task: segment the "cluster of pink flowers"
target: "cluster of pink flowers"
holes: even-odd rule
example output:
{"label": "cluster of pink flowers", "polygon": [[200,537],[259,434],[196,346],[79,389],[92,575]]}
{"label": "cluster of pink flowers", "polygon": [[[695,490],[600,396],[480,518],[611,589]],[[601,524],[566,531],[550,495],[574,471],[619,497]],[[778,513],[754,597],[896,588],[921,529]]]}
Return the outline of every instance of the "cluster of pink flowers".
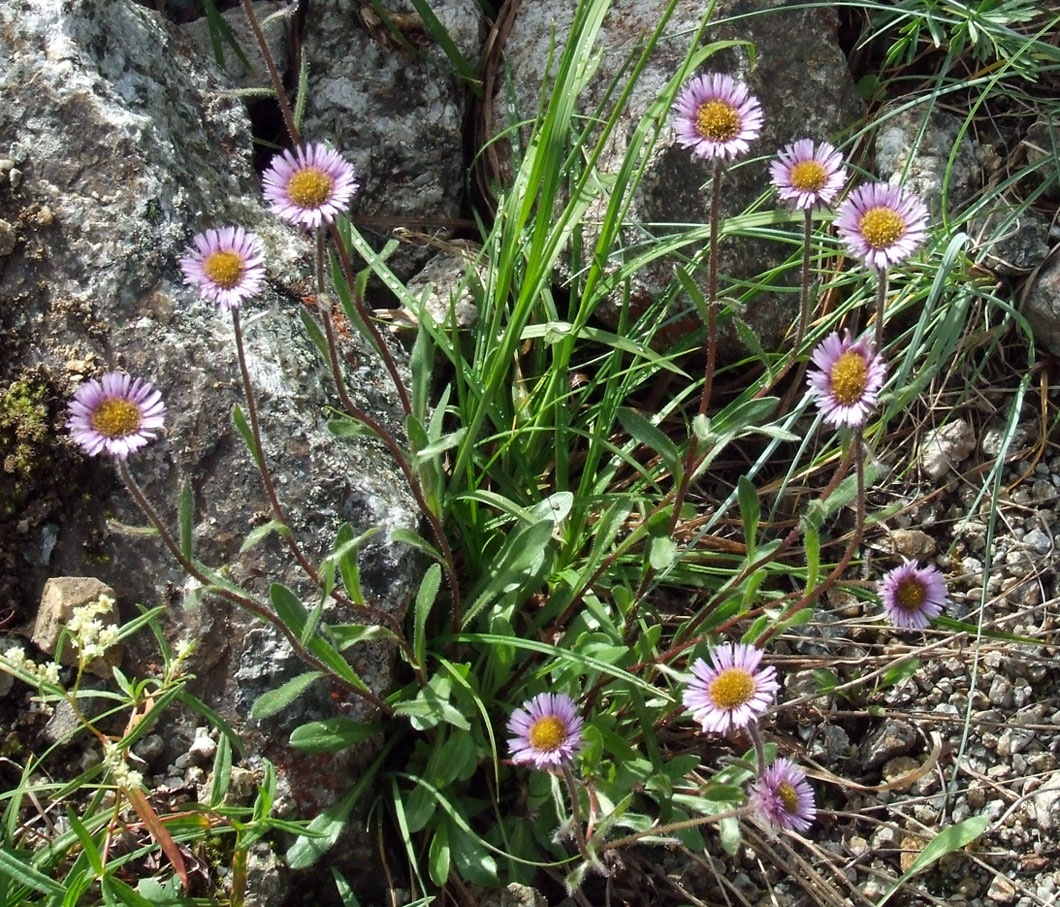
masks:
{"label": "cluster of pink flowers", "polygon": [[[712,651],[710,665],[700,658],[694,662],[683,696],[684,704],[705,732],[723,733],[751,725],[772,706],[779,688],[775,668],[761,665],[762,651],[745,644],[721,644]],[[533,697],[513,712],[506,727],[511,736],[508,742],[513,762],[529,764],[539,770],[552,771],[566,769],[583,743],[583,722],[572,699],[565,694],[543,693]],[[801,832],[809,828],[816,815],[814,794],[803,771],[787,759],[778,759],[752,782],[747,802],[755,817],[769,830],[793,829]]]}
{"label": "cluster of pink flowers", "polygon": [[[834,221],[838,237],[850,254],[881,275],[890,267],[908,259],[926,239],[928,211],[919,197],[899,185],[868,183],[856,187],[837,207]],[[749,151],[750,143],[760,135],[763,119],[761,106],[746,85],[725,74],[714,73],[692,78],[674,100],[676,142],[704,159],[728,160]],[[812,369],[807,372],[809,391],[826,423],[836,427],[860,428],[876,405],[887,374],[885,361],[869,340],[855,338],[847,331],[826,336],[811,354]],[[842,190],[846,179],[843,157],[830,143],[801,139],[781,149],[770,165],[771,180],[780,199],[801,210],[830,205]],[[886,615],[897,627],[919,629],[941,613],[947,602],[945,582],[938,569],[909,562],[887,573],[878,587]]]}
{"label": "cluster of pink flowers", "polygon": [[[899,185],[868,183],[855,188],[837,207],[834,223],[840,241],[850,254],[884,279],[885,270],[909,258],[927,238],[927,208],[915,195]],[[713,649],[710,664],[699,658],[692,665],[683,703],[705,732],[722,733],[754,723],[771,705],[778,688],[775,669],[761,666],[762,652],[745,644],[722,644]],[[745,84],[721,73],[693,77],[677,96],[674,107],[676,141],[697,157],[724,162],[746,153],[760,133],[763,121],[762,107]],[[813,367],[807,374],[809,388],[824,421],[835,427],[860,428],[876,404],[887,374],[886,364],[872,343],[846,332],[827,335],[810,355]],[[781,149],[770,165],[771,180],[779,199],[808,214],[814,208],[831,205],[843,189],[846,178],[843,157],[830,143],[801,139]],[[888,572],[877,586],[886,615],[897,627],[921,629],[941,613],[947,602],[946,581],[935,567],[908,562]],[[749,802],[757,815],[772,827],[803,831],[811,825],[815,812],[813,793],[802,771],[788,759],[778,759],[753,782]]]}
{"label": "cluster of pink flowers", "polygon": [[[73,440],[90,455],[106,454],[120,461],[147,444],[163,426],[166,409],[159,393],[149,381],[110,371],[97,380],[93,378],[78,388],[70,404],[68,426]],[[263,177],[263,194],[273,214],[294,225],[315,229],[329,223],[346,210],[357,187],[352,165],[336,152],[319,142],[276,155]],[[185,283],[222,311],[231,311],[258,294],[265,279],[264,249],[259,237],[239,226],[230,225],[196,234],[180,263]]]}

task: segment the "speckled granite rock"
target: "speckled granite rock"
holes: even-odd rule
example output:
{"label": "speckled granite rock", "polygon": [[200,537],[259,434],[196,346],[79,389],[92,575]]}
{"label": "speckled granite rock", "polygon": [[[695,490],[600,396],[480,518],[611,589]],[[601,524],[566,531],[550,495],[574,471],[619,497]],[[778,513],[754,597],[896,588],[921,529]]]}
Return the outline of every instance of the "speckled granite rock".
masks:
{"label": "speckled granite rock", "polygon": [[[362,188],[355,205],[355,214],[362,219],[384,218],[370,236],[385,240],[390,222],[417,225],[418,218],[426,218],[432,231],[436,228],[449,235],[442,222],[459,217],[466,183],[463,142],[463,125],[470,96],[442,53],[425,32],[407,0],[386,3],[391,13],[402,14],[405,38],[416,50],[416,55],[399,45],[371,12],[369,4],[348,0],[309,4],[303,50],[309,67],[309,99],[302,134],[308,139],[325,139],[344,151],[356,167]],[[481,12],[477,0],[432,0],[431,9],[470,64],[478,64],[484,35]],[[387,263],[401,278],[409,278],[432,254],[429,249],[405,244]]]}
{"label": "speckled granite rock", "polygon": [[[89,461],[73,452],[61,429],[65,402],[76,385],[110,367],[150,378],[169,405],[164,436],[131,461],[130,468],[166,519],[174,522],[177,488],[187,478],[195,489],[197,554],[209,564],[230,563],[231,577],[261,591],[274,579],[299,587],[300,574],[274,539],[240,555],[244,534],[267,518],[262,484],[231,422],[231,408],[241,401],[231,323],[183,286],[177,260],[194,231],[231,222],[242,223],[263,238],[271,281],[246,313],[266,316],[246,328],[248,366],[259,396],[266,457],[277,469],[280,496],[311,560],[320,559],[342,523],[383,529],[367,548],[362,570],[366,591],[380,607],[401,615],[418,581],[415,558],[389,542],[389,529],[416,526],[418,514],[390,457],[378,444],[334,440],[324,426],[335,397],[299,322],[300,297],[284,287],[308,287],[311,255],[308,240],[267,215],[251,163],[251,141],[244,109],[214,81],[213,69],[156,14],[124,0],[18,0],[0,5],[0,92],[0,155],[17,163],[22,182],[0,184],[0,217],[18,227],[17,243],[0,265],[0,387],[32,367],[49,382],[56,449],[72,464],[53,493],[63,502],[39,520],[27,510],[18,544],[28,553],[17,567],[39,588],[49,575],[90,572],[113,587],[120,602],[168,603],[171,632],[200,640],[193,671],[221,711],[230,711],[241,667],[254,675],[254,660],[267,658],[271,685],[302,668],[278,646],[252,647],[251,620],[212,598],[193,606],[194,589],[158,541],[126,529],[146,522],[105,461]],[[357,402],[396,433],[403,424],[394,389],[375,356],[351,340],[351,390]],[[390,652],[357,648],[363,678],[378,689],[389,683]],[[48,531],[57,537],[49,548],[39,542]]]}

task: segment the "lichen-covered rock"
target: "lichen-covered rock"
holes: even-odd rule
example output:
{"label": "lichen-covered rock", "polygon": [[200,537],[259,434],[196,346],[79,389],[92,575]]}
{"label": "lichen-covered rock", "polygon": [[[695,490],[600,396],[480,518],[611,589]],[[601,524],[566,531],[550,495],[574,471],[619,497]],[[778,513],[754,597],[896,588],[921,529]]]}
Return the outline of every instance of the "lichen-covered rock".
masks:
{"label": "lichen-covered rock", "polygon": [[[177,261],[195,231],[236,222],[259,234],[266,249],[270,283],[244,313],[248,369],[257,391],[266,459],[276,475],[279,496],[310,561],[319,562],[345,521],[358,533],[378,527],[362,558],[362,581],[372,604],[401,616],[417,583],[417,564],[406,548],[390,543],[390,529],[416,526],[418,515],[394,462],[379,443],[334,439],[325,426],[338,400],[298,317],[312,274],[309,238],[271,218],[262,202],[246,112],[216,81],[216,71],[159,15],[125,0],[18,0],[0,5],[0,157],[17,163],[23,179],[0,183],[0,218],[19,226],[19,243],[0,263],[0,386],[32,368],[49,378],[53,444],[66,458],[50,492],[59,503],[43,514],[27,509],[19,533],[4,537],[3,570],[17,571],[37,595],[48,575],[91,573],[110,585],[122,603],[169,604],[170,633],[198,639],[194,670],[204,695],[247,730],[246,715],[232,713],[240,667],[257,655],[245,648],[254,620],[211,597],[203,600],[158,540],[133,529],[146,521],[105,460],[86,460],[64,437],[65,402],[77,385],[107,369],[120,369],[153,381],[168,405],[164,436],[129,461],[130,469],[169,525],[175,524],[177,490],[185,480],[194,488],[196,553],[208,564],[229,564],[229,577],[263,593],[270,581],[286,582],[308,598],[315,595],[275,537],[242,554],[238,549],[248,531],[270,518],[261,480],[231,420],[232,406],[242,404],[231,321],[184,287]],[[353,337],[344,343],[353,398],[393,433],[404,423],[393,385],[373,353]],[[357,647],[360,673],[379,689],[388,683],[391,651]],[[274,677],[300,669],[280,645],[270,650]]]}
{"label": "lichen-covered rock", "polygon": [[[784,0],[754,3],[754,15],[745,16],[749,5],[739,0],[719,0],[703,41],[730,39],[751,41],[755,47],[754,68],[745,49],[734,48],[714,55],[698,71],[723,71],[746,80],[761,103],[765,119],[761,136],[753,144],[750,159],[730,168],[724,178],[722,218],[737,215],[769,188],[768,159],[782,146],[802,137],[833,141],[862,117],[863,108],[834,35],[836,22],[833,10],[801,8]],[[627,218],[651,233],[654,224],[706,224],[709,220],[709,166],[677,145],[671,124],[666,125],[650,156]],[[521,5],[505,46],[506,61],[511,70],[517,118],[532,117],[537,108],[552,40],[556,43],[554,58],[558,60],[572,24],[573,5],[527,0]],[[604,173],[617,173],[633,131],[682,63],[705,9],[702,3],[681,0],[666,27],[666,38],[658,43],[630,95],[627,109],[621,114],[614,138],[598,164]],[[605,18],[597,44],[600,54],[598,67],[579,100],[579,112],[589,115],[604,98],[608,87],[659,20],[667,4],[661,0],[615,0]],[[722,274],[741,280],[764,274],[790,258],[791,246],[745,236],[724,238],[720,248]],[[778,347],[797,315],[798,293],[758,293],[742,314],[766,350]],[[632,300],[656,299],[673,280],[674,258],[665,257],[638,271],[629,290]],[[502,90],[494,101],[493,126],[495,134],[509,126],[506,93]],[[606,321],[617,322],[618,297],[598,312]],[[797,266],[777,280],[787,286],[797,286]],[[603,214],[606,198],[588,212],[587,225]],[[630,230],[626,240],[644,244],[644,232]],[[613,252],[612,268],[622,265],[622,252]],[[594,238],[590,227],[582,243],[591,249]],[[705,288],[706,268],[701,268],[696,279]],[[793,219],[793,236],[799,231]]]}

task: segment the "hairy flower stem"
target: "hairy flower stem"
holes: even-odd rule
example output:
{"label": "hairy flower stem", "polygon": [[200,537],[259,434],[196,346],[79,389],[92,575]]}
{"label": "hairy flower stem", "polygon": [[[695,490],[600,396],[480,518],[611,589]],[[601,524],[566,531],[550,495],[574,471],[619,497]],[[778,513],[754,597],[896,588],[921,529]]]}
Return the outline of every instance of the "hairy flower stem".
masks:
{"label": "hairy flower stem", "polygon": [[[777,374],[764,383],[755,396],[759,398],[769,393],[788,373],[798,360],[809,317],[812,223],[812,209],[806,209],[804,213],[803,246],[803,254],[800,293],[800,309],[796,332],[791,351]],[[794,397],[798,390],[802,378],[792,382],[777,409],[778,415],[789,411]]]}
{"label": "hairy flower stem", "polygon": [[767,767],[763,738],[756,720],[752,720],[746,727],[746,731],[751,739],[756,754],[757,768],[758,775],[761,776],[765,771]]}
{"label": "hairy flower stem", "polygon": [[301,142],[301,136],[294,117],[282,80],[255,12],[251,0],[242,0],[242,5],[245,15],[252,30],[266,66],[277,102],[287,131],[292,141],[297,147]]}
{"label": "hairy flower stem", "polygon": [[388,715],[393,714],[393,709],[383,700],[370,691],[357,686],[333,670],[303,646],[298,637],[281,619],[262,603],[225,585],[220,585],[215,577],[210,576],[184,554],[129,471],[125,461],[118,461],[117,465],[120,476],[127,490],[155,528],[164,544],[187,574],[218,595],[248,611],[279,630],[285,637],[295,653],[303,662],[324,674],[348,691],[365,700]]}
{"label": "hairy flower stem", "polygon": [[[283,526],[285,531],[280,533],[303,571],[311,581],[321,589],[325,588],[319,574],[301,549],[290,527],[273,482],[262,444],[256,401],[245,358],[245,348],[238,306],[231,308],[238,360],[254,447],[252,452],[264,485],[274,519]],[[333,587],[329,593],[331,598],[350,610],[367,614],[387,625],[394,634],[397,643],[410,659],[410,664],[415,664],[411,647],[404,635],[400,622],[385,610],[366,604],[356,603],[338,589]],[[425,684],[426,678],[420,677]]]}
{"label": "hairy flower stem", "polygon": [[826,578],[786,610],[774,625],[759,637],[755,645],[762,646],[773,636],[784,628],[796,614],[812,604],[825,592],[834,586],[848,567],[863,536],[865,521],[865,486],[863,436],[862,426],[856,426],[852,441],[857,486],[856,495],[856,518],[855,527],[849,543],[840,560]]}
{"label": "hairy flower stem", "polygon": [[883,347],[884,316],[888,283],[888,273],[886,269],[878,268],[877,273],[878,280],[877,289],[875,336],[875,350],[877,354],[882,353]]}
{"label": "hairy flower stem", "polygon": [[[719,255],[718,251],[719,239],[721,185],[724,171],[721,157],[715,160],[711,188],[711,194],[708,275],[707,314],[707,357],[704,376],[704,384],[698,412],[701,417],[706,415],[711,397],[716,358],[717,334],[717,302]],[[693,463],[694,457],[690,455],[688,459],[689,464]]]}
{"label": "hairy flower stem", "polygon": [[[458,630],[461,607],[459,588],[453,555],[438,518],[427,504],[417,481],[399,447],[382,426],[355,407],[350,410],[351,403],[342,381],[336,380],[338,391],[351,415],[360,420],[380,438],[397,461],[408,482],[419,507],[431,527],[433,536],[442,551],[452,604],[454,631]],[[397,365],[360,293],[356,293],[356,278],[349,253],[343,241],[340,229],[336,223],[330,223],[329,232],[340,263],[344,278],[354,294],[353,301],[362,324],[390,376],[406,416],[412,413],[411,398],[399,372]],[[285,90],[250,0],[243,0],[243,8],[269,72],[275,94],[288,132],[295,146],[302,142]],[[335,345],[329,318],[324,318],[331,354],[334,359]],[[318,287],[323,287],[322,279],[318,277]],[[317,272],[322,271],[322,262]]]}
{"label": "hairy flower stem", "polygon": [[439,517],[428,504],[416,473],[401,447],[386,429],[357,405],[349,395],[338,356],[338,345],[332,321],[330,304],[324,280],[323,257],[323,234],[318,231],[316,235],[316,274],[318,302],[327,342],[329,363],[335,388],[345,409],[352,417],[372,431],[385,445],[404,476],[421,512],[430,525],[432,534],[442,553],[446,578],[450,591],[453,633],[459,632],[462,607],[459,583],[453,554]]}
{"label": "hairy flower stem", "polygon": [[[286,129],[294,145],[299,146],[302,141],[287,94],[250,0],[242,0],[242,6],[266,65]],[[391,377],[406,414],[411,413],[411,402],[408,391],[405,387],[396,364],[363,300],[358,296],[355,300],[355,305],[372,342]],[[330,223],[329,231],[340,259],[344,275],[350,287],[355,286],[355,276],[349,256],[342,242],[340,231],[335,223]]]}
{"label": "hairy flower stem", "polygon": [[595,867],[600,867],[599,861],[589,850],[583,827],[578,786],[570,766],[567,762],[562,762],[561,767],[561,773],[567,787],[571,803],[572,817],[572,824],[579,852],[585,860]]}

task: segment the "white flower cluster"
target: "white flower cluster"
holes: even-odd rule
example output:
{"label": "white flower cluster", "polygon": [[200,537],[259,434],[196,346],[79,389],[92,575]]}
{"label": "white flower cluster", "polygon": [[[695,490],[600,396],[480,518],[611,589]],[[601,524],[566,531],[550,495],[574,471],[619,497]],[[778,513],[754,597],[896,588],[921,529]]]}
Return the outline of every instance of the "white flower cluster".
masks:
{"label": "white flower cluster", "polygon": [[48,683],[54,685],[58,684],[59,678],[59,665],[53,662],[45,664],[38,664],[26,656],[23,647],[15,646],[6,650],[0,660],[0,668],[6,669],[10,672],[32,678],[38,686]]}
{"label": "white flower cluster", "polygon": [[104,757],[103,762],[115,786],[125,790],[142,787],[143,783],[142,773],[129,768],[125,760],[123,752],[114,744],[108,741],[103,743]]}
{"label": "white flower cluster", "polygon": [[117,641],[119,629],[115,624],[103,624],[99,617],[113,613],[114,599],[105,594],[101,594],[96,601],[75,608],[66,628],[79,652],[80,661],[84,664],[103,656],[107,649]]}

